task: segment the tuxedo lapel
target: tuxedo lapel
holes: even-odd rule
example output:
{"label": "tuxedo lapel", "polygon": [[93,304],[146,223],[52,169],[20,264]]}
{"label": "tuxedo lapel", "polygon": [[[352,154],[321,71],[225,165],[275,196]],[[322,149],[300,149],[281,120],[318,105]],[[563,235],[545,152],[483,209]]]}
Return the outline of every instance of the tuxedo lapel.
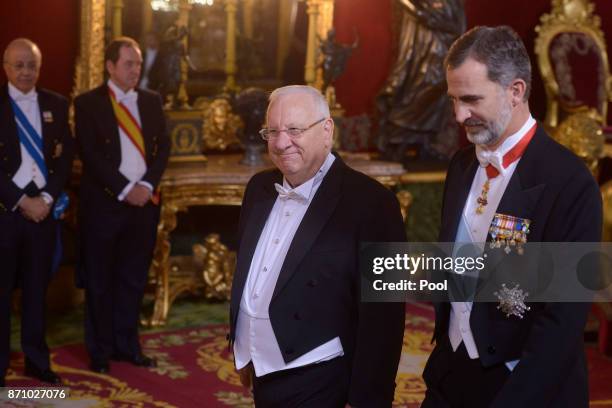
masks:
{"label": "tuxedo lapel", "polygon": [[439,242],[453,242],[455,239],[462,212],[464,208],[478,165],[475,154],[472,150],[469,157],[460,168],[461,173],[457,182],[450,184],[446,186],[447,190],[444,205],[447,209],[445,211],[448,219],[443,222],[439,236]]}
{"label": "tuxedo lapel", "polygon": [[540,196],[545,187],[545,184],[540,184],[526,189],[521,180],[521,175],[515,171],[503,195],[496,212],[501,214],[510,215],[515,217],[531,219],[530,218]]}
{"label": "tuxedo lapel", "polygon": [[99,106],[99,118],[98,123],[105,127],[105,132],[102,134],[113,135],[110,142],[116,145],[120,156],[121,152],[119,134],[118,124],[112,107],[108,85],[104,84],[97,89]]}
{"label": "tuxedo lapel", "polygon": [[543,155],[539,152],[541,144],[541,138],[546,137],[540,125],[532,140],[526,149],[515,170],[509,182],[496,211],[498,213],[509,215],[516,217],[531,219],[533,211],[546,185],[541,183],[536,185],[534,178],[537,171],[537,161],[542,159]]}
{"label": "tuxedo lapel", "polygon": [[[533,225],[533,213],[539,199],[547,184],[535,182],[535,177],[537,173],[538,162],[546,155],[542,150],[542,138],[547,137],[539,123],[538,128],[533,138],[528,145],[515,170],[505,190],[501,200],[496,210],[497,213],[531,220]],[[470,325],[477,330],[480,328],[479,323],[487,319],[487,315],[488,311],[485,303],[478,302],[474,304],[470,318]],[[490,271],[486,269],[479,277],[476,292],[477,293],[490,278]],[[487,234],[487,242],[491,241],[490,234]]]}
{"label": "tuxedo lapel", "polygon": [[277,281],[272,298],[272,302],[278,294],[289,280],[302,260],[309,250],[335,210],[341,196],[342,182],[344,172],[346,165],[337,157],[322,182],[299,226],[293,239],[286,256]]}

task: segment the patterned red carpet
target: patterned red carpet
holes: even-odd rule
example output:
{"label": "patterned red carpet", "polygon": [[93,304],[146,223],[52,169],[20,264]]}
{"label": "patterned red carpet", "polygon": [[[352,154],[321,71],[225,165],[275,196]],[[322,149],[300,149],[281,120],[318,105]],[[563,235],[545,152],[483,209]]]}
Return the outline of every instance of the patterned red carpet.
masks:
{"label": "patterned red carpet", "polygon": [[[225,338],[227,330],[223,324],[201,328],[180,330],[143,336],[144,353],[158,358],[158,366],[155,370],[136,368],[126,363],[113,363],[110,375],[98,375],[87,370],[87,358],[83,345],[64,346],[53,350],[53,368],[61,375],[70,391],[69,401],[53,402],[0,401],[0,406],[13,407],[57,406],[64,407],[220,407],[251,408],[252,402],[249,392],[239,385],[238,378],[235,374]],[[395,406],[405,408],[418,407],[424,395],[425,388],[420,375],[431,348],[430,341],[433,324],[431,307],[424,305],[408,305],[403,353],[398,374]],[[593,349],[588,349],[592,407],[612,407],[612,359],[603,357]],[[38,382],[23,376],[23,357],[15,352],[12,359],[6,386],[41,386]]]}

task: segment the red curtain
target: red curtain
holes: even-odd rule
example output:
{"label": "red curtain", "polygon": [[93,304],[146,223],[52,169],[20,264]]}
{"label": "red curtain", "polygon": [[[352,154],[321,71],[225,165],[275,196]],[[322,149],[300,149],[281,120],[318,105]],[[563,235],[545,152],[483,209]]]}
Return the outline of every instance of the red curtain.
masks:
{"label": "red curtain", "polygon": [[[20,37],[26,37],[37,43],[42,53],[42,66],[40,76],[39,85],[68,96],[72,90],[74,79],[74,68],[79,47],[79,0],[20,0],[18,1],[2,1],[0,23],[0,48],[3,52],[9,42],[13,39]],[[2,69],[0,82],[6,82],[6,78]]]}

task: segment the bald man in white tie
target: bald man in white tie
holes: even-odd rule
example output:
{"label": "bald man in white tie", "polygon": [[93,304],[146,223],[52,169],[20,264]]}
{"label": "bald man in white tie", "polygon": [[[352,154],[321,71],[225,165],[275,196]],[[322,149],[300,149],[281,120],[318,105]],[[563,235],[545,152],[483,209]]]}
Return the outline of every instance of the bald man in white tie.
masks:
{"label": "bald man in white tie", "polygon": [[45,339],[45,297],[47,286],[52,276],[52,265],[56,248],[59,209],[61,205],[61,195],[69,177],[73,155],[73,142],[68,123],[68,104],[65,98],[55,93],[36,86],[42,62],[42,55],[37,45],[28,39],[20,38],[12,41],[4,51],[3,64],[8,81],[0,91],[0,231],[0,263],[3,272],[0,281],[0,386],[4,386],[4,378],[8,365],[10,330],[10,293],[18,280],[22,289],[21,345],[25,356],[25,374],[48,383],[56,384],[61,382],[60,377],[51,370],[48,349]]}

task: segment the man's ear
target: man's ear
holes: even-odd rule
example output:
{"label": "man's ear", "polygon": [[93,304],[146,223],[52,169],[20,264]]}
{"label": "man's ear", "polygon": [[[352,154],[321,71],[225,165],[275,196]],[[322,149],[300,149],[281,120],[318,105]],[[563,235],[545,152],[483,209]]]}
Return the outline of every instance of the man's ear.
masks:
{"label": "man's ear", "polygon": [[329,118],[328,117],[323,124],[323,130],[325,131],[327,138],[327,142],[328,140],[330,144],[333,142],[334,130],[334,123],[333,119]]}
{"label": "man's ear", "polygon": [[525,97],[527,86],[525,81],[517,77],[512,83],[509,88],[511,93],[512,99],[512,106],[516,106],[519,102],[523,102]]}
{"label": "man's ear", "polygon": [[110,75],[111,71],[111,67],[112,68],[114,69],[114,65],[111,60],[106,60],[105,65],[107,73]]}
{"label": "man's ear", "polygon": [[333,129],[334,123],[332,119],[326,119],[326,120],[323,125],[325,131],[327,132],[332,131],[333,133]]}

